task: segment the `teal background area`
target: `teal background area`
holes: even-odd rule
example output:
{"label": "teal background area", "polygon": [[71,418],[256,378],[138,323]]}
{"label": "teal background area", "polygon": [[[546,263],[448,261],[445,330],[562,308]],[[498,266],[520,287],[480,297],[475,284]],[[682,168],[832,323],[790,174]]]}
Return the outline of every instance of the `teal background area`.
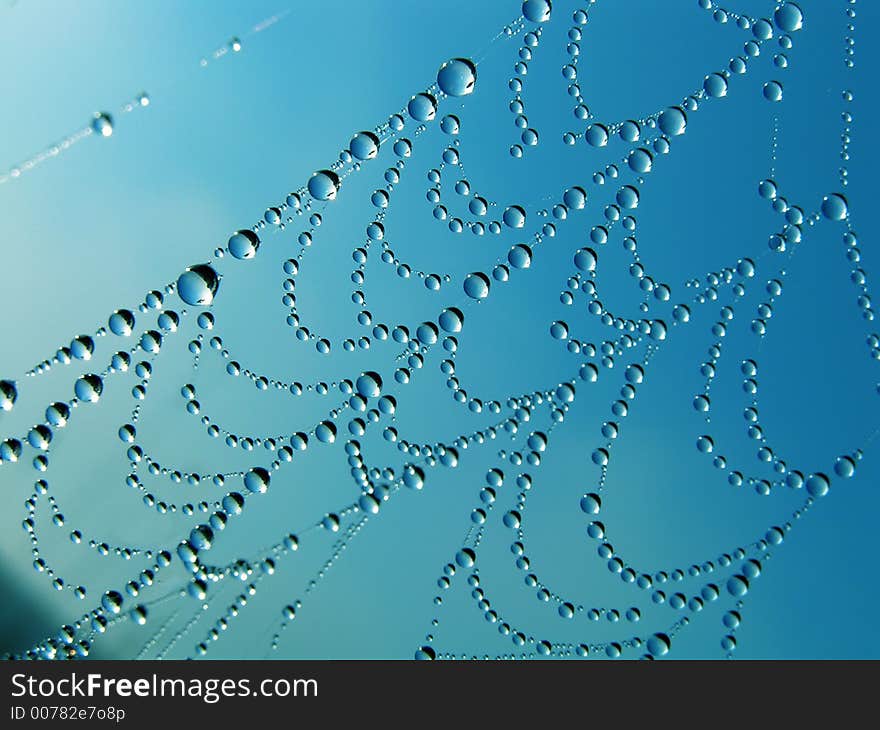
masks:
{"label": "teal background area", "polygon": [[[575,377],[581,360],[547,332],[561,318],[579,340],[599,343],[609,335],[579,297],[571,308],[559,302],[577,251],[628,174],[600,188],[590,178],[627,150],[618,139],[602,149],[561,144],[562,132],[578,128],[561,71],[574,3],[557,1],[528,74],[523,100],[542,142],[517,161],[507,151],[517,140],[507,84],[520,42],[495,36],[519,15],[519,2],[473,0],[297,3],[275,26],[248,35],[255,23],[288,9],[276,1],[19,0],[0,4],[0,169],[9,168],[108,111],[117,121],[111,138],[90,137],[0,188],[0,377],[18,381],[19,399],[11,413],[0,413],[0,438],[27,432],[53,400],[70,399],[75,376],[103,366],[120,343],[99,338],[95,363],[60,366],[35,379],[22,375],[80,333],[93,333],[117,307],[135,310],[146,292],[174,281],[186,266],[211,259],[213,250],[334,161],[356,131],[373,128],[432,83],[441,62],[459,55],[479,60],[476,90],[470,98],[442,100],[437,117],[415,141],[384,223],[396,254],[418,269],[452,275],[438,293],[398,276],[371,251],[364,290],[375,321],[414,327],[452,305],[466,312],[455,369],[463,387],[487,401],[550,388]],[[734,658],[877,658],[877,365],[865,340],[878,326],[862,319],[842,240],[844,225],[823,220],[807,228],[791,262],[766,247],[783,222],[757,194],[758,181],[770,176],[775,114],[779,131],[774,177],[788,201],[816,212],[824,195],[839,190],[842,89],[855,94],[846,196],[869,279],[876,268],[874,94],[878,5],[857,2],[855,69],[843,66],[846,1],[802,0],[806,18],[783,71],[772,66],[772,41],[723,99],[704,102],[643,184],[637,210],[639,253],[650,275],[672,287],[672,301],[656,310],[670,325],[613,447],[601,517],[616,552],[650,572],[696,565],[758,539],[804,503],[805,492],[781,489],[766,497],[734,487],[693,444],[707,428],[691,405],[725,293],[694,311],[689,324],[672,328],[671,305],[694,298],[685,282],[751,257],[759,268],[729,327],[713,393],[711,433],[732,467],[770,478],[744,431],[741,360],[758,360],[762,427],[790,468],[832,474],[835,457],[863,448],[854,479],[838,479],[786,536],[745,598]],[[351,542],[330,570],[311,587],[339,536],[308,527],[359,496],[344,450],[346,418],[333,447],[313,444],[220,533],[208,558],[216,565],[253,557],[291,531],[302,534],[301,548],[283,561],[210,648],[208,658],[411,658],[430,632],[439,652],[481,657],[520,652],[478,612],[462,569],[436,611],[437,578],[462,545],[488,468],[503,467],[506,478],[479,549],[478,568],[492,606],[534,639],[580,644],[649,636],[687,615],[690,622],[674,639],[670,658],[722,658],[723,614],[734,602],[723,588],[730,570],[716,572],[723,596],[698,612],[672,610],[608,571],[578,504],[600,479],[590,454],[605,441],[600,431],[641,348],[618,357],[593,386],[577,379],[577,397],[535,469],[524,524],[532,573],[585,608],[641,608],[639,623],[563,619],[526,584],[509,550],[513,532],[500,523],[515,498],[517,469],[498,455],[550,425],[543,408],[519,432],[461,450],[460,466],[429,469],[424,490],[397,493]],[[373,214],[368,198],[395,159],[388,144],[328,204],[295,286],[303,323],[334,341],[334,353],[321,356],[285,324],[281,263],[300,250],[301,217],[280,233],[260,232],[264,243],[254,261],[222,260],[215,333],[243,365],[280,380],[335,381],[375,369],[398,400],[396,429],[411,442],[447,443],[501,419],[454,403],[435,346],[409,386],[393,382],[399,346],[390,341],[347,355],[338,341],[369,333],[355,321],[351,256]],[[67,582],[89,590],[83,602],[33,570],[22,505],[33,491],[32,448],[16,464],[0,464],[0,652],[23,652],[97,606],[103,590],[117,589],[150,563],[102,556],[66,537],[73,528],[114,545],[173,550],[200,518],[157,514],[123,483],[130,467],[116,430],[130,418],[132,376],[108,379],[101,404],[80,408],[52,445],[47,479],[67,521],[58,529],[44,500],[37,510],[41,552]],[[596,3],[584,28],[578,77],[590,108],[599,119],[639,118],[680,101],[741,52],[748,33],[716,22],[692,0],[620,0]],[[266,435],[308,431],[342,398],[257,391],[246,379],[228,377],[222,357],[206,345],[196,374],[185,345],[196,333],[192,314],[158,357],[137,438],[162,464],[211,473],[269,463],[269,452],[227,448],[186,412],[179,388],[192,382],[205,415],[238,434]],[[461,117],[461,154],[473,189],[501,206],[527,201],[527,227],[495,236],[453,235],[431,213],[426,175],[449,142],[438,121],[447,112]],[[188,583],[177,557],[144,600],[167,594],[142,628],[126,620],[94,640],[90,657],[131,658],[153,639],[152,657],[200,610],[197,600],[172,593]],[[481,304],[466,301],[461,277],[490,266],[543,222],[536,212],[579,183],[591,199],[542,244],[529,271],[515,272]],[[618,228],[600,252],[599,295],[610,310],[637,319],[641,299]],[[168,658],[188,657],[245,584],[231,578],[168,651]],[[216,500],[241,485],[189,487],[146,475],[153,493],[169,501]],[[767,281],[784,265],[787,281],[762,341],[748,330]],[[362,441],[368,464],[400,466],[409,461],[373,427]],[[304,604],[271,653],[282,607],[299,598]],[[765,102],[760,87],[772,77],[785,83],[783,103]],[[737,11],[770,18],[773,2],[736,0]],[[242,51],[199,65],[233,35],[242,38]],[[444,175],[444,202],[466,219],[468,209]],[[118,108],[145,90],[150,106],[121,115]],[[710,579],[705,576],[680,583],[688,596]]]}

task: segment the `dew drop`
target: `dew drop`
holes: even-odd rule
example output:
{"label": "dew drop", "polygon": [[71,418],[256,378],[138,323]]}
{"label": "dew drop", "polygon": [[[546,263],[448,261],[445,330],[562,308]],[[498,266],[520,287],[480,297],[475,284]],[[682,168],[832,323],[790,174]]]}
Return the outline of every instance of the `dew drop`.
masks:
{"label": "dew drop", "polygon": [[525,0],[522,5],[522,14],[528,21],[536,23],[544,23],[550,20],[552,9],[552,4],[550,0]]}
{"label": "dew drop", "polygon": [[526,269],[530,267],[532,259],[532,252],[529,246],[525,244],[517,244],[510,249],[508,253],[508,261],[513,268],[518,269]]}
{"label": "dew drop", "polygon": [[781,82],[774,80],[770,80],[763,85],[762,92],[765,99],[772,102],[781,102],[783,95],[783,88]]}
{"label": "dew drop", "polygon": [[433,120],[436,114],[437,106],[436,99],[431,95],[427,93],[421,93],[412,97],[408,103],[407,110],[410,116],[416,121],[421,122],[425,122]]}
{"label": "dew drop", "polygon": [[516,205],[507,207],[505,210],[502,217],[504,224],[511,228],[521,228],[525,225],[526,219],[526,213],[522,207]]}
{"label": "dew drop", "polygon": [[230,254],[235,258],[241,260],[252,259],[256,254],[260,245],[260,240],[256,233],[248,229],[243,229],[232,235],[228,241],[227,248]]}
{"label": "dew drop", "polygon": [[836,193],[832,193],[823,198],[821,206],[821,211],[824,217],[833,221],[841,221],[845,219],[848,213],[848,204],[847,200],[842,194]]}
{"label": "dew drop", "polygon": [[775,23],[779,29],[787,33],[791,33],[800,30],[803,26],[803,21],[804,17],[801,9],[795,2],[783,2],[780,6],[776,8],[773,18]]}
{"label": "dew drop", "polygon": [[114,130],[114,125],[112,116],[106,112],[96,112],[91,123],[91,127],[94,132],[103,137],[108,137],[112,135]]}
{"label": "dew drop", "polygon": [[18,395],[17,389],[14,382],[9,380],[0,380],[0,410],[7,411],[11,411],[17,399]]}
{"label": "dew drop", "polygon": [[472,299],[477,300],[485,299],[489,295],[491,283],[488,277],[481,272],[473,272],[466,276],[463,287],[465,294]]}
{"label": "dew drop", "polygon": [[254,467],[247,472],[244,477],[244,485],[249,493],[266,493],[270,483],[270,476],[268,471],[262,467]]}
{"label": "dew drop", "polygon": [[460,97],[471,94],[474,90],[476,79],[476,67],[470,59],[456,58],[444,63],[440,68],[437,75],[437,82],[440,89],[449,96]]}
{"label": "dew drop", "polygon": [[130,336],[133,331],[135,323],[135,318],[133,313],[126,309],[121,309],[115,311],[110,317],[108,321],[108,326],[110,330],[114,335],[126,337]]}
{"label": "dew drop", "polygon": [[100,398],[103,391],[103,380],[97,374],[85,374],[77,379],[74,388],[75,395],[80,401],[90,403],[96,403]]}
{"label": "dew drop", "polygon": [[574,260],[575,266],[580,270],[587,273],[595,271],[597,263],[597,256],[595,251],[591,248],[582,248],[575,253]]}
{"label": "dew drop", "polygon": [[358,378],[355,385],[357,392],[362,396],[366,398],[377,398],[381,395],[382,383],[382,379],[379,374],[373,371],[368,371],[361,374]]}
{"label": "dew drop", "polygon": [[681,107],[674,106],[668,108],[661,113],[658,120],[658,124],[662,132],[668,136],[677,136],[685,133],[687,122],[687,115]]}
{"label": "dew drop", "polygon": [[379,138],[372,132],[367,131],[356,134],[350,141],[349,148],[352,156],[356,159],[362,161],[370,160],[376,157],[378,153],[380,145]]}
{"label": "dew drop", "polygon": [[311,196],[317,200],[322,201],[331,201],[335,199],[340,187],[340,180],[337,174],[330,170],[321,170],[313,174],[308,182],[308,190]]}

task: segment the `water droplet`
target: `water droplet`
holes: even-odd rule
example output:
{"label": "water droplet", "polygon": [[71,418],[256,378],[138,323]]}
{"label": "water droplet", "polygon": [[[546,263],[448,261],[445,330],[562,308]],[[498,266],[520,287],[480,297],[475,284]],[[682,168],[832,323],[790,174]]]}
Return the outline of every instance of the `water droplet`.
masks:
{"label": "water droplet", "polygon": [[587,193],[583,188],[576,186],[566,190],[563,195],[563,203],[569,208],[573,210],[580,210],[585,207],[587,199]]}
{"label": "water droplet", "polygon": [[521,228],[525,225],[526,217],[526,213],[522,207],[516,205],[507,207],[505,210],[502,217],[504,224],[511,228]]}
{"label": "water droplet", "polygon": [[796,3],[790,2],[783,2],[780,6],[776,8],[773,19],[778,28],[787,33],[795,32],[801,29],[803,25],[803,13],[800,7]]}
{"label": "water droplet", "polygon": [[597,147],[602,147],[608,144],[609,134],[608,130],[604,125],[597,123],[588,126],[585,131],[585,140],[590,146]]}
{"label": "water droplet", "polygon": [[841,456],[836,460],[834,468],[836,474],[843,478],[849,478],[853,476],[855,472],[855,462],[853,458],[849,456]]}
{"label": "water droplet", "polygon": [[123,603],[123,597],[119,592],[110,590],[106,592],[102,597],[101,604],[105,611],[114,614],[119,614]]}
{"label": "water droplet", "polygon": [[94,132],[103,137],[108,137],[112,135],[114,130],[114,125],[112,116],[106,112],[96,112],[91,123],[91,127]]}
{"label": "water droplet", "polygon": [[486,275],[481,272],[474,272],[466,276],[463,287],[467,296],[475,300],[482,300],[489,296],[490,288],[490,281]]}
{"label": "water droplet", "polygon": [[463,568],[469,568],[473,567],[476,561],[476,554],[474,550],[470,548],[464,548],[456,553],[456,563]]}
{"label": "water droplet", "polygon": [[770,80],[763,85],[762,92],[765,99],[772,102],[778,102],[782,100],[783,94],[783,88],[781,82],[774,80]]}
{"label": "water droplet", "polygon": [[323,421],[315,428],[315,434],[318,440],[322,443],[329,444],[335,441],[337,433],[337,427],[330,421]]}
{"label": "water droplet", "polygon": [[544,23],[549,21],[552,13],[552,4],[550,0],[525,0],[522,5],[522,15],[531,22],[538,23]]}
{"label": "water droplet", "polygon": [[441,121],[441,130],[445,133],[451,135],[455,135],[459,134],[460,128],[460,121],[458,117],[454,115],[445,115]]}
{"label": "water droplet", "polygon": [[70,416],[70,408],[64,402],[57,402],[50,405],[46,411],[46,419],[53,427],[62,428],[67,425],[68,420]]}
{"label": "water droplet", "polygon": [[459,309],[452,307],[444,310],[441,314],[438,320],[441,328],[446,332],[453,334],[460,332],[463,326],[464,315]]}
{"label": "water droplet", "polygon": [[769,200],[775,200],[778,195],[778,187],[775,181],[770,179],[766,179],[759,183],[758,190],[760,197]]}
{"label": "water droplet", "polygon": [[186,303],[193,306],[208,306],[212,304],[219,286],[219,277],[216,271],[208,264],[197,264],[186,269],[179,277],[177,283],[177,292],[181,299]]}
{"label": "water droplet", "polygon": [[837,193],[833,193],[822,198],[821,211],[824,217],[833,221],[840,221],[845,219],[848,213],[848,204],[847,199],[841,194]]}
{"label": "water droplet", "polygon": [[9,380],[0,380],[0,410],[7,411],[11,411],[17,399],[18,395],[17,389],[14,382]]}
{"label": "water droplet", "polygon": [[90,360],[94,351],[94,341],[89,335],[80,335],[71,342],[70,348],[70,353],[75,359],[85,361]]}
{"label": "water droplet", "polygon": [[817,473],[816,474],[812,474],[807,477],[805,485],[809,494],[814,497],[821,497],[827,495],[830,489],[830,480],[824,473]]}
{"label": "water droplet", "polygon": [[139,626],[143,626],[147,623],[148,613],[148,609],[143,604],[139,604],[132,609],[129,614],[130,619]]}
{"label": "water droplet", "polygon": [[311,196],[317,200],[322,201],[331,201],[335,199],[340,187],[340,180],[338,176],[335,172],[328,170],[321,170],[313,174],[308,182],[308,190]]}
{"label": "water droplet", "polygon": [[580,503],[581,510],[586,514],[591,515],[595,515],[599,513],[601,506],[601,499],[599,495],[595,493],[590,493],[581,498]]}
{"label": "water droplet", "polygon": [[681,107],[669,107],[661,113],[658,119],[658,124],[662,132],[668,136],[677,136],[685,133],[687,122],[687,115]]}
{"label": "water droplet", "polygon": [[728,82],[722,74],[718,73],[712,73],[705,77],[703,87],[705,92],[710,96],[716,98],[720,98],[726,96],[728,88]]}
{"label": "water droplet", "polygon": [[427,93],[421,93],[412,97],[407,106],[407,110],[409,114],[415,121],[422,122],[431,121],[436,116],[437,104],[436,99],[431,95]]}
{"label": "water droplet", "polygon": [[647,644],[648,651],[652,657],[659,657],[668,653],[671,647],[671,641],[667,634],[661,633],[656,633],[648,639]]}
{"label": "water droplet", "polygon": [[532,252],[529,246],[522,244],[517,244],[510,249],[508,253],[508,261],[513,268],[520,269],[526,269],[530,267],[532,258]]}
{"label": "water droplet", "polygon": [[466,96],[473,92],[476,80],[476,68],[472,61],[462,58],[455,58],[444,63],[440,68],[437,75],[437,82],[440,89],[449,96],[456,97]]}
{"label": "water droplet", "polygon": [[550,329],[550,334],[554,339],[561,340],[567,339],[569,332],[567,324],[563,321],[557,321],[552,323]]}
{"label": "water droplet", "polygon": [[373,371],[368,371],[361,374],[358,378],[355,385],[357,392],[362,396],[366,398],[376,398],[381,395],[382,383],[382,379],[379,374]]}
{"label": "water droplet", "polygon": [[256,255],[260,245],[260,240],[256,233],[248,229],[244,229],[238,231],[230,237],[227,246],[229,253],[235,258],[240,260],[251,259]]}
{"label": "water droplet", "polygon": [[358,160],[364,161],[372,159],[376,157],[379,151],[380,141],[378,137],[373,133],[367,131],[356,134],[351,140],[349,146],[350,151],[353,157]]}
{"label": "water droplet", "polygon": [[126,309],[121,309],[115,311],[110,317],[108,321],[108,326],[110,330],[114,335],[127,337],[131,335],[133,331],[135,323],[135,318],[133,313]]}
{"label": "water droplet", "polygon": [[574,260],[575,266],[580,270],[588,273],[595,271],[597,263],[597,256],[595,251],[591,248],[582,248],[575,253]]}
{"label": "water droplet", "polygon": [[100,398],[103,391],[103,380],[97,374],[85,374],[76,380],[74,388],[75,395],[80,401],[90,403],[96,403]]}
{"label": "water droplet", "polygon": [[735,597],[742,597],[749,591],[749,581],[744,575],[734,575],[727,581],[727,590],[729,594]]}
{"label": "water droplet", "polygon": [[244,485],[249,493],[263,493],[267,492],[270,482],[270,474],[264,467],[254,467],[247,472],[244,476]]}

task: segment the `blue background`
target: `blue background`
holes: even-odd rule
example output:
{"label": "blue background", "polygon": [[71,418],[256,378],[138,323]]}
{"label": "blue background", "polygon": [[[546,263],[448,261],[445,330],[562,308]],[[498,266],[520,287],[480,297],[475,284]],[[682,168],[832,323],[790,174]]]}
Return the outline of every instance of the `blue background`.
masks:
{"label": "blue background", "polygon": [[[557,2],[529,72],[523,99],[542,143],[517,161],[507,151],[517,139],[507,86],[520,42],[492,38],[519,14],[518,2],[304,2],[266,31],[247,35],[256,22],[285,9],[270,2],[20,2],[0,6],[1,164],[11,166],[82,126],[96,110],[114,113],[117,128],[107,140],[92,136],[1,188],[0,376],[19,381],[20,398],[12,413],[0,413],[1,436],[24,433],[52,400],[72,397],[75,364],[29,380],[21,375],[79,333],[93,332],[116,307],[136,308],[145,293],[175,280],[185,266],[199,262],[337,157],[355,131],[373,128],[434,80],[440,63],[456,55],[480,59],[475,94],[440,106],[462,118],[461,153],[473,188],[497,204],[527,203],[527,228],[494,236],[453,235],[431,215],[425,175],[448,142],[436,122],[417,140],[385,222],[395,252],[416,268],[453,277],[437,294],[370,257],[364,290],[376,321],[414,326],[452,304],[466,311],[456,372],[467,391],[489,400],[551,387],[575,374],[580,360],[547,334],[551,322],[563,318],[578,338],[597,343],[609,336],[582,302],[568,308],[558,301],[572,262],[618,185],[593,186],[591,174],[625,154],[619,140],[602,149],[561,144],[561,133],[576,126],[561,69],[573,4]],[[638,250],[651,276],[672,286],[672,304],[693,298],[683,282],[751,256],[759,270],[732,322],[713,389],[712,434],[729,461],[757,474],[756,445],[745,437],[739,362],[758,359],[762,425],[791,468],[829,473],[836,456],[865,448],[854,479],[841,481],[791,530],[746,598],[736,658],[877,657],[874,515],[878,507],[876,453],[876,366],[864,341],[875,325],[860,318],[839,224],[823,220],[806,230],[763,341],[748,331],[765,283],[784,262],[765,243],[782,221],[757,194],[758,181],[770,175],[774,114],[780,120],[775,178],[788,200],[814,212],[825,194],[837,191],[843,88],[855,93],[847,195],[866,273],[874,272],[873,176],[879,159],[867,125],[877,115],[867,71],[875,67],[876,4],[857,4],[855,69],[843,65],[846,2],[803,1],[806,25],[795,35],[788,70],[773,68],[769,46],[721,100],[707,100],[640,188]],[[460,546],[485,475],[511,441],[502,435],[463,453],[460,467],[430,470],[424,491],[397,494],[356,538],[313,593],[306,588],[330,552],[333,537],[318,532],[271,577],[210,651],[210,657],[265,657],[282,606],[302,597],[305,605],[280,641],[278,657],[409,657],[433,630],[439,650],[477,656],[507,654],[513,645],[477,614],[461,575],[448,594],[441,627],[431,630],[437,578]],[[756,539],[802,504],[805,494],[779,490],[766,497],[732,486],[693,445],[705,427],[691,405],[722,300],[695,308],[691,323],[674,330],[655,356],[614,447],[601,518],[617,551],[649,570],[690,566]],[[23,651],[93,607],[104,589],[118,588],[142,567],[69,544],[70,529],[121,545],[173,548],[197,519],[159,515],[123,484],[128,460],[115,434],[131,407],[129,380],[108,384],[101,405],[82,411],[53,444],[47,477],[68,521],[63,529],[52,527],[45,504],[38,510],[41,549],[68,582],[89,588],[86,601],[52,590],[45,575],[36,574],[21,521],[36,475],[27,458],[0,466],[3,651]],[[537,639],[592,643],[665,630],[680,614],[608,573],[577,502],[599,482],[591,457],[634,354],[627,353],[592,386],[578,380],[578,396],[534,474],[525,528],[533,572],[586,607],[641,607],[640,624],[563,620],[525,585],[508,549],[512,533],[500,524],[513,488],[491,513],[478,564],[495,608]],[[454,403],[435,348],[410,386],[393,383],[395,344],[377,342],[367,353],[319,355],[284,323],[281,262],[299,251],[300,218],[283,232],[267,236],[256,260],[223,260],[216,333],[242,364],[282,380],[333,381],[375,368],[398,398],[397,429],[412,442],[448,441],[498,420]],[[706,74],[724,68],[750,35],[687,2],[634,1],[596,4],[583,31],[578,79],[594,115],[609,120],[645,117],[697,90]],[[220,356],[206,347],[195,376],[182,333],[159,361],[137,435],[160,462],[209,472],[244,469],[269,457],[226,448],[186,413],[179,386],[195,382],[203,411],[238,434],[284,434],[311,428],[338,399],[260,391],[225,374]],[[296,283],[297,306],[310,327],[335,341],[367,332],[355,322],[351,255],[371,217],[369,196],[394,158],[385,147],[330,203]],[[335,447],[313,447],[221,534],[209,558],[216,565],[247,556],[358,497],[343,451],[344,429]],[[588,189],[591,201],[543,244],[534,264],[479,305],[465,304],[460,281],[466,272],[487,269],[542,221],[535,213],[575,183]],[[184,596],[155,607],[145,628],[124,622],[94,642],[93,657],[134,657],[173,611],[182,626],[199,606]],[[638,319],[639,294],[617,231],[600,253],[600,297],[611,310]],[[675,637],[671,657],[721,657],[722,615],[732,602],[725,592]],[[187,656],[238,590],[227,589],[167,656]],[[219,499],[224,492],[207,483],[195,489],[158,480],[153,492],[177,500]],[[405,459],[375,432],[363,440],[371,463],[400,465]],[[765,102],[760,86],[771,77],[784,81],[783,103]],[[242,37],[243,51],[199,65],[232,36]],[[187,582],[178,562],[163,574],[161,594]],[[738,11],[769,17],[773,3],[740,0]],[[150,106],[120,115],[118,108],[145,89]],[[443,201],[469,217],[446,175]],[[517,436],[548,427],[544,413]],[[99,339],[100,366],[116,346]]]}

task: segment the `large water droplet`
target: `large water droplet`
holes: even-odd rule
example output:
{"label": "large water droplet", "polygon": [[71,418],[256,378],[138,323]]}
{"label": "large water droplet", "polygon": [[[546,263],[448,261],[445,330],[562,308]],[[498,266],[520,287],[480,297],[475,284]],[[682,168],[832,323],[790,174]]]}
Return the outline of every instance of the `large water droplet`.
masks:
{"label": "large water droplet", "polygon": [[503,222],[509,227],[514,228],[521,228],[525,225],[526,215],[522,207],[516,205],[506,208],[502,217]]}
{"label": "large water droplet", "polygon": [[580,270],[588,273],[595,271],[597,263],[597,256],[595,251],[591,248],[582,248],[575,253],[574,260],[575,266]]}
{"label": "large water droplet", "polygon": [[718,73],[712,73],[705,77],[703,87],[705,92],[710,96],[716,98],[720,98],[726,96],[728,88],[728,82],[722,74]]}
{"label": "large water droplet", "polygon": [[114,335],[127,337],[132,334],[135,323],[135,319],[134,314],[130,311],[125,309],[121,309],[115,311],[110,317],[108,321],[108,327]]}
{"label": "large water droplet", "polygon": [[481,272],[474,272],[466,276],[463,287],[468,297],[477,300],[485,299],[489,295],[490,287],[490,282],[487,276]]}
{"label": "large water droplet", "polygon": [[46,419],[53,427],[62,428],[67,425],[68,420],[70,416],[70,408],[64,402],[57,402],[50,405],[46,411]]}
{"label": "large water droplet", "polygon": [[256,233],[248,229],[244,229],[238,231],[230,237],[227,246],[229,252],[234,258],[242,260],[254,258],[260,246],[260,240]]}
{"label": "large water droplet", "polygon": [[334,423],[330,421],[323,421],[315,428],[315,435],[321,443],[329,444],[335,442],[337,433],[337,429]]}
{"label": "large water droplet", "polygon": [[93,374],[83,374],[75,383],[74,390],[76,397],[81,401],[89,403],[96,403],[100,398],[103,391],[103,382],[100,376]]}
{"label": "large water droplet", "polygon": [[662,132],[668,136],[676,136],[685,133],[687,122],[687,116],[683,109],[679,107],[669,107],[660,114],[658,121],[659,126]]}
{"label": "large water droplet", "polygon": [[765,99],[772,102],[778,102],[782,100],[783,94],[783,88],[781,83],[775,80],[772,80],[765,83],[763,86],[762,92]]}
{"label": "large water droplet", "polygon": [[647,646],[648,651],[651,656],[658,657],[662,656],[668,653],[671,647],[671,642],[669,636],[663,633],[656,633],[648,639]]}
{"label": "large water droplet", "polygon": [[442,118],[440,125],[443,132],[450,135],[455,135],[459,134],[460,128],[460,121],[458,117],[454,115],[447,115]]}
{"label": "large water droplet", "polygon": [[608,144],[609,134],[608,130],[604,125],[597,123],[588,126],[585,131],[585,139],[588,144],[594,147],[602,147]]}
{"label": "large water droplet", "polygon": [[111,136],[114,130],[113,118],[108,112],[96,112],[91,123],[91,127],[94,132],[103,137],[107,137]]}
{"label": "large water droplet", "polygon": [[308,182],[308,190],[312,197],[321,201],[331,201],[335,199],[340,187],[340,180],[338,176],[335,172],[328,170],[322,170],[314,173]]}
{"label": "large water droplet", "polygon": [[432,95],[425,93],[421,93],[412,97],[408,103],[407,110],[411,117],[418,122],[424,122],[431,121],[436,115],[437,104],[436,100]]}
{"label": "large water droplet", "polygon": [[366,398],[375,398],[381,395],[382,379],[377,372],[367,371],[357,378],[356,385],[356,389],[359,394]]}
{"label": "large water droplet", "polygon": [[830,480],[824,473],[817,473],[816,474],[812,474],[807,477],[805,485],[809,494],[814,497],[821,497],[826,495],[830,489]]}
{"label": "large water droplet", "polygon": [[803,13],[800,7],[796,3],[790,2],[784,2],[774,11],[774,21],[778,28],[783,31],[788,33],[795,32],[801,29],[803,25]]}
{"label": "large water droplet", "polygon": [[102,597],[101,604],[105,611],[109,613],[116,614],[120,612],[123,601],[123,597],[119,592],[110,590],[106,592]]}
{"label": "large water droplet", "polygon": [[177,292],[181,299],[186,303],[193,306],[208,306],[212,304],[219,286],[219,277],[216,271],[208,264],[197,264],[186,269],[179,277],[177,283]]}
{"label": "large water droplet", "polygon": [[458,309],[452,306],[442,312],[438,320],[441,328],[446,332],[454,334],[460,332],[463,326],[464,314]]}
{"label": "large water droplet", "polygon": [[841,194],[835,192],[824,197],[821,206],[821,211],[824,217],[833,221],[840,221],[846,218],[848,211],[848,204],[846,198]]}
{"label": "large water droplet", "polygon": [[9,380],[0,380],[0,410],[7,411],[11,411],[17,399],[18,393],[14,382]]}
{"label": "large water droplet", "polygon": [[476,76],[476,67],[470,60],[462,58],[455,58],[444,63],[440,68],[437,75],[437,82],[440,89],[449,96],[458,97],[469,95],[474,91]]}
{"label": "large water droplet", "polygon": [[247,490],[251,493],[265,493],[268,489],[271,479],[268,471],[262,467],[254,467],[247,472],[244,476],[244,484]]}
{"label": "large water droplet", "polygon": [[563,195],[563,203],[571,209],[575,210],[579,210],[585,207],[587,199],[587,194],[585,190],[579,186],[575,186],[566,190]]}
{"label": "large water droplet", "polygon": [[525,269],[530,267],[532,256],[532,252],[529,246],[525,244],[517,244],[510,249],[508,253],[508,261],[513,268],[520,269]]}

